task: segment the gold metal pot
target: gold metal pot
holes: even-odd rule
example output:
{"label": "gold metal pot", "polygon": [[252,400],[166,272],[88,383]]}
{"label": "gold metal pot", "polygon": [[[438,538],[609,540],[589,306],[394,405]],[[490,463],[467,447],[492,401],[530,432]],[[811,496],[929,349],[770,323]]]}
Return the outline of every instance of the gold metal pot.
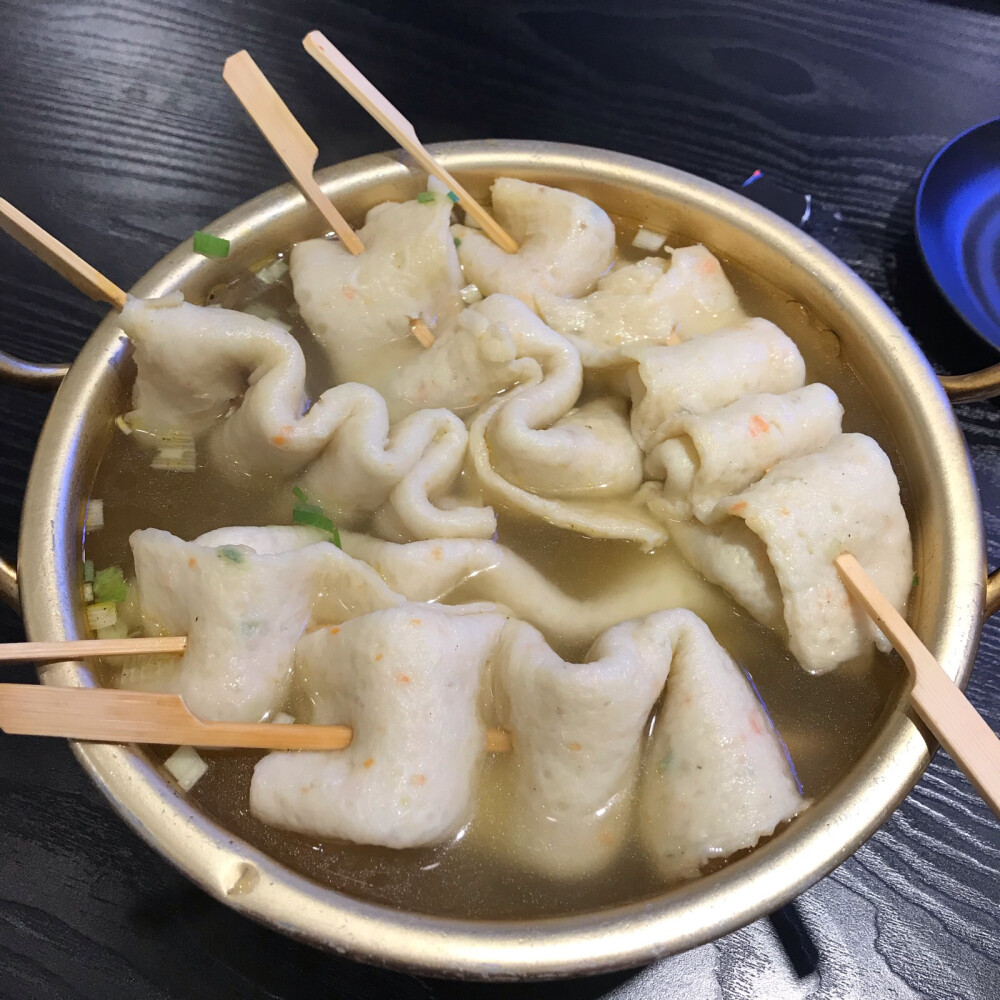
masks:
{"label": "gold metal pot", "polygon": [[[720,871],[670,890],[654,900],[568,918],[497,922],[438,919],[367,904],[309,882],[227,833],[186,801],[135,747],[74,744],[78,759],[121,815],[135,830],[208,892],[248,916],[317,945],[367,961],[440,975],[498,979],[588,973],[633,965],[706,942],[782,905],[846,859],[895,809],[926,768],[932,743],[908,712],[902,691],[861,758],[841,782],[770,842]],[[898,447],[897,468],[911,520],[919,579],[910,621],[952,678],[964,685],[974,664],[983,616],[1000,608],[999,581],[986,581],[982,516],[967,453],[944,390],[914,342],[879,298],[849,268],[800,231],[734,193],[676,170],[623,155],[551,143],[492,141],[440,145],[434,152],[479,197],[500,173],[567,187],[593,198],[610,212],[687,235],[756,273],[807,310],[819,336],[855,371],[874,399]],[[35,640],[74,639],[84,633],[78,590],[82,505],[112,432],[113,417],[126,408],[134,372],[128,343],[111,314],[95,331],[70,369],[0,361],[0,379],[60,387],[39,440],[25,499],[17,577],[6,564],[0,571],[0,589],[16,607],[18,590],[28,635]],[[134,295],[159,296],[178,288],[196,302],[213,286],[279,248],[318,231],[314,213],[292,187],[285,186],[266,193],[217,221],[210,229],[232,241],[230,258],[216,262],[194,255],[189,241],[172,252],[131,289]],[[403,157],[392,154],[366,157],[319,173],[322,188],[350,218],[387,198],[414,197],[424,180]],[[942,380],[954,399],[982,398],[1000,391],[999,366],[977,375]],[[44,683],[84,686],[94,683],[82,663],[62,663],[41,672]]]}

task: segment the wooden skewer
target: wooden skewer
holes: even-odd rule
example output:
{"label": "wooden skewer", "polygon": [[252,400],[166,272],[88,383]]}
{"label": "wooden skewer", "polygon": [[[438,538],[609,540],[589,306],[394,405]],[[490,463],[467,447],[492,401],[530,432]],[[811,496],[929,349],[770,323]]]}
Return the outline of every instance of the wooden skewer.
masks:
{"label": "wooden skewer", "polygon": [[287,168],[303,195],[317,208],[348,250],[356,255],[364,251],[364,245],[320,187],[313,176],[318,149],[245,49],[229,57],[224,65],[223,78]]}
{"label": "wooden skewer", "polygon": [[357,100],[402,147],[409,152],[422,168],[445,184],[455,194],[463,208],[476,220],[484,232],[499,246],[508,253],[518,252],[519,245],[474,198],[457,181],[449,172],[439,165],[419,140],[412,125],[320,31],[312,31],[302,40],[306,51]]}
{"label": "wooden skewer", "polygon": [[185,653],[188,638],[180,637],[142,637],[119,639],[75,640],[69,641],[8,643],[0,644],[0,662],[45,662],[131,655]]}
{"label": "wooden skewer", "polygon": [[[139,743],[221,748],[247,748],[281,750],[338,750],[349,746],[353,736],[352,727],[341,725],[318,726],[297,724],[205,722],[193,716],[179,695],[100,688],[75,688],[25,684],[0,684],[0,728],[10,734],[48,736],[113,743]],[[494,729],[487,732],[487,749],[492,752],[510,751],[512,745],[508,732]]]}
{"label": "wooden skewer", "polygon": [[866,610],[889,638],[909,668],[914,680],[911,696],[912,705],[931,731],[955,761],[994,813],[1000,816],[1000,740],[900,615],[881,592],[852,555],[845,553],[835,558],[835,564],[848,590]]}
{"label": "wooden skewer", "polygon": [[419,318],[410,319],[410,328],[413,335],[421,344],[425,348],[430,348],[435,341],[434,335],[423,320]]}
{"label": "wooden skewer", "polygon": [[0,199],[0,228],[15,239],[93,300],[106,302],[120,311],[126,304],[126,293],[109,279],[48,233],[4,199]]}
{"label": "wooden skewer", "polygon": [[[315,181],[314,172],[318,149],[245,49],[228,58],[224,66],[223,77],[284,164],[302,193],[322,214],[347,249],[355,256],[365,251],[364,244]],[[418,318],[410,321],[411,332],[426,349],[434,343],[434,336],[423,320]]]}

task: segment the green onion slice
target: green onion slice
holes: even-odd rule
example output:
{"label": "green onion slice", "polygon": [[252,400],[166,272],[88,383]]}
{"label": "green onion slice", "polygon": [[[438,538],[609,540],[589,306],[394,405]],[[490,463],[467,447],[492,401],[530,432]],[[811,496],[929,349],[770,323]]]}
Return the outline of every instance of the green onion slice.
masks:
{"label": "green onion slice", "polygon": [[297,501],[293,509],[293,523],[317,528],[329,534],[333,543],[338,547],[342,547],[338,530],[319,504],[309,501],[305,490],[298,486],[292,488]]}
{"label": "green onion slice", "polygon": [[89,560],[85,560],[83,565],[84,567],[84,583],[93,583],[95,578],[95,570],[93,561]]}
{"label": "green onion slice", "polygon": [[295,507],[293,511],[293,523],[298,524],[312,526],[332,535],[335,529],[332,520],[324,514],[317,505],[311,504]]}
{"label": "green onion slice", "polygon": [[127,598],[127,588],[121,568],[116,565],[96,571],[93,583],[94,598],[97,603],[113,602],[118,603],[124,602]]}
{"label": "green onion slice", "polygon": [[226,258],[229,254],[231,241],[202,231],[196,231],[193,236],[193,246],[194,252],[207,257],[218,258]]}
{"label": "green onion slice", "polygon": [[435,193],[428,191],[422,191],[417,196],[417,201],[422,204],[432,203],[436,200]]}

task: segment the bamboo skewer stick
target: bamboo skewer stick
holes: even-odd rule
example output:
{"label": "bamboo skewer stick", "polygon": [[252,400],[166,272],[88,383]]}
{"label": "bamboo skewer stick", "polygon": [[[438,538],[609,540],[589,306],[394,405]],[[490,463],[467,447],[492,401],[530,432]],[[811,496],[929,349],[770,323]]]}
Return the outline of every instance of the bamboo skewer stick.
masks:
{"label": "bamboo skewer stick", "polygon": [[173,637],[140,637],[120,639],[93,639],[49,642],[0,643],[0,662],[45,662],[133,655],[184,653],[187,646],[187,638],[183,636]]}
{"label": "bamboo skewer stick", "polygon": [[[179,695],[100,688],[76,688],[26,684],[0,684],[0,728],[11,735],[34,735],[113,743],[139,743],[221,748],[247,748],[281,750],[338,750],[348,747],[354,735],[351,727],[343,725],[323,726],[296,724],[205,722],[193,716]],[[492,729],[487,732],[487,751],[508,752],[512,746],[509,734],[502,730]]]}
{"label": "bamboo skewer stick", "polygon": [[[246,50],[242,50],[227,58],[223,72],[223,78],[284,164],[301,192],[321,213],[348,250],[355,256],[365,251],[364,244],[315,181],[314,170],[319,150]],[[426,349],[434,343],[434,336],[422,319],[414,318],[410,323],[411,332]]]}
{"label": "bamboo skewer stick", "polygon": [[362,253],[365,247],[340,213],[323,192],[313,175],[319,150],[246,50],[242,50],[227,58],[223,72],[223,78],[284,164],[304,197],[316,207],[347,249],[354,255]]}
{"label": "bamboo skewer stick", "polygon": [[916,711],[934,735],[955,761],[994,813],[1000,816],[1000,740],[900,615],[879,590],[852,555],[845,553],[835,558],[835,565],[847,588],[890,639],[908,667],[914,681],[910,697]]}
{"label": "bamboo skewer stick", "polygon": [[519,245],[449,172],[437,163],[418,138],[412,125],[320,31],[312,31],[303,38],[303,47],[327,72],[337,80],[416,161],[425,171],[436,177],[454,193],[462,206],[478,223],[484,232],[502,249],[509,253],[517,252]]}
{"label": "bamboo skewer stick", "polygon": [[412,334],[421,344],[425,348],[430,348],[435,341],[434,335],[423,320],[419,318],[410,319],[410,329]]}
{"label": "bamboo skewer stick", "polygon": [[94,301],[103,301],[120,311],[126,304],[127,294],[109,279],[48,233],[4,199],[0,199],[0,228],[15,239]]}

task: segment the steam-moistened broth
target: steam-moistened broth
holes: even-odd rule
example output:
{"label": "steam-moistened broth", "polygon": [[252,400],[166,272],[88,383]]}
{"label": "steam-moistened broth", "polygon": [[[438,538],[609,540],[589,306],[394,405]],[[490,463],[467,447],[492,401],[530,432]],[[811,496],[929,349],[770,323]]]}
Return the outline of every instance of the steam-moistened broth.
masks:
{"label": "steam-moistened broth", "polygon": [[[562,915],[644,899],[660,894],[669,882],[646,857],[634,829],[610,865],[579,879],[560,879],[530,872],[509,855],[504,817],[512,808],[513,759],[500,753],[488,756],[480,779],[476,815],[449,844],[437,847],[400,850],[318,839],[269,827],[250,814],[249,789],[253,767],[262,753],[201,751],[211,767],[189,794],[219,823],[298,872],[351,896],[413,911],[478,919]],[[813,676],[800,668],[780,637],[694,571],[668,542],[647,553],[631,541],[592,538],[518,515],[493,502],[498,512],[497,538],[574,599],[598,598],[623,580],[653,580],[702,618],[720,643],[748,673],[788,751],[805,798],[814,800],[833,787],[862,753],[904,675],[882,654],[864,655],[829,672]],[[150,453],[139,435],[116,434],[97,476],[91,496],[104,500],[104,527],[86,537],[86,557],[100,567],[117,564],[132,576],[131,532],[153,526],[187,539],[224,526],[288,524],[292,502],[289,479],[266,475],[222,476],[199,451],[199,466],[193,473],[150,469]],[[891,435],[852,372],[838,356],[836,335],[813,324],[806,310],[733,262],[722,261],[748,315],[769,318],[793,339],[805,358],[809,382],[822,381],[834,389],[846,407],[845,428],[874,435],[895,460]],[[285,322],[301,345],[307,361],[307,393],[313,401],[332,383],[330,363],[302,323],[287,274],[266,284],[250,274],[212,292],[210,302]],[[618,218],[621,258],[635,261],[641,256],[629,246],[637,221]],[[552,642],[558,655],[576,660],[586,653],[586,645]],[[457,605],[467,599],[467,583],[447,595],[446,602]],[[102,665],[101,681],[114,685],[117,666]],[[696,234],[668,234],[668,243],[686,246]],[[707,865],[724,865],[745,851]],[[170,751],[153,750],[150,754],[160,760]]]}

